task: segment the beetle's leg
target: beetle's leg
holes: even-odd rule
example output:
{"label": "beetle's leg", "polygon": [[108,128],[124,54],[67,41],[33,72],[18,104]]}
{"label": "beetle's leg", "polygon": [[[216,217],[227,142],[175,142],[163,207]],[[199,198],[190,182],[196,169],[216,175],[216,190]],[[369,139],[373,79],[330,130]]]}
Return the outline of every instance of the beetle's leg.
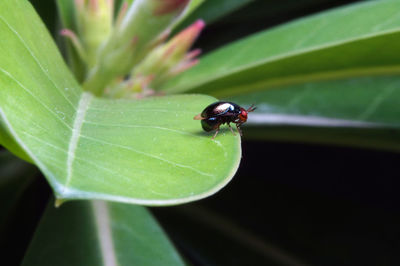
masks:
{"label": "beetle's leg", "polygon": [[220,128],[220,126],[219,124],[214,135],[212,138],[212,140],[214,140],[218,133]]}
{"label": "beetle's leg", "polygon": [[236,126],[238,131],[241,137],[242,136],[243,136],[240,126],[241,126],[241,123],[237,123]]}
{"label": "beetle's leg", "polygon": [[232,132],[234,136],[236,135],[233,130],[229,122],[228,124],[229,128],[231,132]]}

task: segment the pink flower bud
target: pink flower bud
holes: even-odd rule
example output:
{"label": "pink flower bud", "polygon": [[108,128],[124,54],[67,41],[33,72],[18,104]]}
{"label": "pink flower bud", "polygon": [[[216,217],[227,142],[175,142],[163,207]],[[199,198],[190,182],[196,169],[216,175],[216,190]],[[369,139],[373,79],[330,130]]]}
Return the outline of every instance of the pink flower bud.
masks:
{"label": "pink flower bud", "polygon": [[169,54],[166,56],[179,57],[183,57],[184,55],[190,48],[199,35],[202,30],[205,26],[205,24],[203,20],[197,20],[197,21],[179,33],[169,41],[166,45],[166,52]]}

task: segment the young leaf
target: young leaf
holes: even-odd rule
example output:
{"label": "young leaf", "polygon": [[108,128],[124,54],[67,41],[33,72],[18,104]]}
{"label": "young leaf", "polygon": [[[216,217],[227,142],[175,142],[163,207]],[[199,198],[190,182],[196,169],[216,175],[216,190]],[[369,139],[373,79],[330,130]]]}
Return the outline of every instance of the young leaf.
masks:
{"label": "young leaf", "polygon": [[81,201],[68,203],[56,209],[50,203],[39,225],[22,264],[23,266],[46,265],[120,265],[185,265],[162,230],[152,216],[144,207],[115,203],[109,203],[101,201]]}
{"label": "young leaf", "polygon": [[[239,135],[233,136],[229,130],[222,131],[215,140],[211,140],[211,134],[207,134],[202,131],[199,121],[193,120],[193,116],[199,113],[215,99],[209,96],[189,95],[162,97],[135,101],[123,100],[115,101],[95,98],[90,93],[83,93],[64,64],[57,50],[42,24],[27,1],[20,0],[0,1],[0,38],[5,41],[0,42],[0,64],[0,117],[9,133],[42,171],[54,190],[58,199],[93,198],[152,205],[176,204],[202,198],[214,193],[224,186],[233,176],[239,164],[241,153]],[[2,144],[14,152],[16,147],[6,142]]]}

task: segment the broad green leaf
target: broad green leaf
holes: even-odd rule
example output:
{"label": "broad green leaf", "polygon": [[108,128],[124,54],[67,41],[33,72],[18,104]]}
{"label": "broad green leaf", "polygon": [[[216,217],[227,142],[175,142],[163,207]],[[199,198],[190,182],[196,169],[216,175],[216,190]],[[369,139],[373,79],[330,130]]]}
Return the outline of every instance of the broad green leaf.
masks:
{"label": "broad green leaf", "polygon": [[[25,0],[0,1],[0,51],[7,51],[0,54],[0,116],[9,133],[42,171],[51,185],[58,199],[89,199],[93,198],[152,205],[176,204],[202,198],[212,194],[220,189],[232,178],[239,164],[241,151],[239,135],[234,136],[227,130],[223,130],[215,140],[211,140],[211,135],[202,131],[199,121],[192,120],[194,116],[216,99],[208,96],[190,95],[160,97],[143,100],[111,100],[94,98],[91,94],[83,93],[72,77],[39,19]],[[14,151],[14,147],[3,143],[8,148]]]}
{"label": "broad green leaf", "polygon": [[283,89],[271,90],[229,97],[230,100],[245,106],[255,103],[258,107],[257,111],[249,116],[248,129],[244,129],[247,136],[257,138],[265,138],[289,141],[328,142],[334,144],[340,144],[400,151],[400,113],[398,109],[400,96],[400,76],[383,76],[381,77],[364,77],[333,81],[325,81],[289,86]]}
{"label": "broad green leaf", "polygon": [[143,207],[118,203],[109,203],[101,201],[80,201],[66,204],[59,208],[54,208],[50,203],[40,223],[24,259],[22,265],[27,266],[41,265],[39,266],[68,265],[81,266],[94,265],[98,266],[105,265],[117,265],[121,266],[128,265],[185,265],[160,227],[148,211]]}
{"label": "broad green leaf", "polygon": [[162,89],[168,92],[194,91],[208,93],[222,97],[237,94],[274,88],[278,88],[292,84],[304,83],[317,80],[333,80],[346,77],[400,73],[400,68],[398,64],[400,60],[397,43],[400,38],[400,13],[397,0],[392,1],[373,1],[341,8],[287,24],[252,36],[221,49],[204,57],[198,65],[172,81]]}
{"label": "broad green leaf", "polygon": [[[400,33],[400,11],[397,1],[372,1],[338,9],[300,20],[260,33],[219,50],[203,58],[198,66],[169,83],[164,89],[169,92],[188,91],[207,93],[237,102],[245,106],[256,103],[258,110],[250,115],[248,125],[265,127],[254,129],[250,135],[259,138],[317,141],[399,150],[398,134],[392,130],[400,126],[398,107],[400,96],[400,84],[397,76],[400,72],[400,55],[399,51]],[[293,130],[293,126],[301,127],[312,126],[310,129],[300,128]],[[280,127],[271,130],[271,126]]]}

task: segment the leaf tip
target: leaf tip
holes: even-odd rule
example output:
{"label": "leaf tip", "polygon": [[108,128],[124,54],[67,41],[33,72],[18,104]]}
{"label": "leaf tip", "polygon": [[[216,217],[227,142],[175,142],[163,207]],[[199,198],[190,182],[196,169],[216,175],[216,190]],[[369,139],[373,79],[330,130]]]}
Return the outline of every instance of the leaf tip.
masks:
{"label": "leaf tip", "polygon": [[60,198],[56,198],[55,203],[54,204],[56,208],[60,207],[62,204],[66,202],[66,199]]}

